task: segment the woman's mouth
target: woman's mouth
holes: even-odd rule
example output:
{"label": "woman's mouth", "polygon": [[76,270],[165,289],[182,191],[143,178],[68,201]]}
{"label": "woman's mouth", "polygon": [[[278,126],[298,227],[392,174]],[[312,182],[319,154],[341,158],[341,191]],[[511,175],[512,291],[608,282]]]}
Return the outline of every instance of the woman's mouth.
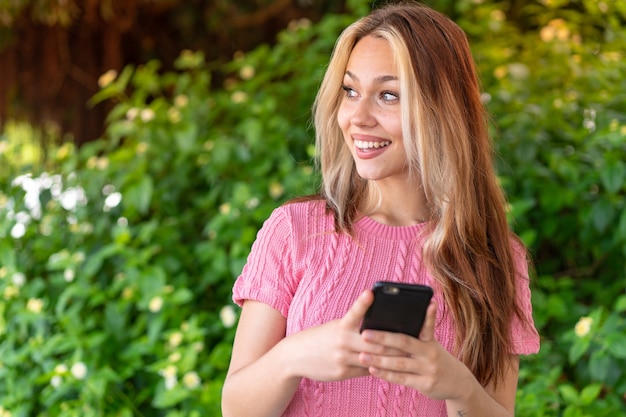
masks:
{"label": "woman's mouth", "polygon": [[383,148],[390,145],[392,143],[389,141],[371,141],[355,140],[354,143],[356,147],[360,150],[365,151],[367,151],[371,149],[376,149]]}

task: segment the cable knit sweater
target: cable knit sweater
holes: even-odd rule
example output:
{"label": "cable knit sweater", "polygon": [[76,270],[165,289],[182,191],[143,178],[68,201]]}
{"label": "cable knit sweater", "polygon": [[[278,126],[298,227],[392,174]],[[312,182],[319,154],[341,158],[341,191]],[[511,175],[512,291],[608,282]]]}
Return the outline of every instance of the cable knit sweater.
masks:
{"label": "cable knit sweater", "polygon": [[[452,351],[455,334],[454,324],[449,315],[443,315],[442,297],[421,261],[422,230],[424,225],[394,227],[381,224],[367,217],[362,218],[355,224],[355,238],[334,232],[333,216],[326,213],[322,200],[288,204],[277,208],[267,220],[259,232],[246,264],[233,289],[233,300],[240,305],[247,299],[263,302],[277,310],[287,319],[287,335],[342,317],[362,291],[371,287],[378,279],[430,285],[436,290],[434,296],[439,306],[435,337],[447,350]],[[304,378],[283,416],[356,417],[372,416],[427,417],[447,416],[445,402],[433,400],[410,388],[394,384],[369,376],[336,382],[318,382]],[[513,320],[511,327],[514,354],[531,354],[539,351],[539,337],[534,327],[524,328],[518,320]],[[519,302],[532,325],[532,316],[529,285],[524,255],[520,253],[516,264],[522,276],[517,281]]]}

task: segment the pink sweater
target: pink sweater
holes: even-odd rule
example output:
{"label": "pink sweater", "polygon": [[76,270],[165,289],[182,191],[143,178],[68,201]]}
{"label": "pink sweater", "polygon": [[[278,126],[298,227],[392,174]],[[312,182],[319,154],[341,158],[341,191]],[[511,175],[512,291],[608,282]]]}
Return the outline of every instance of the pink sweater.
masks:
{"label": "pink sweater", "polygon": [[[342,317],[360,293],[381,279],[434,286],[433,279],[422,265],[420,251],[423,240],[418,232],[425,226],[393,227],[384,225],[366,217],[358,221],[355,228],[356,241],[346,235],[333,233],[333,217],[325,213],[323,201],[290,204],[277,208],[259,232],[246,264],[233,289],[233,300],[240,305],[247,299],[263,302],[277,310],[287,319],[287,335]],[[375,416],[429,417],[446,416],[445,401],[433,400],[412,389],[368,376],[337,382],[318,382],[304,378],[284,416],[354,417]],[[511,327],[514,345],[512,354],[531,354],[539,351],[539,336],[534,327],[526,330],[516,319]],[[435,297],[439,306],[435,337],[449,352],[453,347],[455,330],[453,320],[443,315],[442,298],[435,288]],[[532,324],[529,283],[524,256],[519,256],[518,267],[523,276],[517,282],[520,304]]]}

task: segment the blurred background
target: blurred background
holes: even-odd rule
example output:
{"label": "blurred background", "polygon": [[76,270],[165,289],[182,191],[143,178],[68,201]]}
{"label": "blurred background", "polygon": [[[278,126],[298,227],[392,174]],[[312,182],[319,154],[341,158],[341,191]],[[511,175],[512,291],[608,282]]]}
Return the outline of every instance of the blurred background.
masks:
{"label": "blurred background", "polygon": [[345,11],[345,2],[323,1],[228,1],[176,0],[82,1],[62,0],[41,1],[19,0],[5,2],[0,11],[0,97],[0,117],[4,120],[17,117],[41,124],[50,121],[65,133],[72,133],[74,142],[82,143],[96,138],[102,133],[104,117],[110,108],[105,105],[90,108],[85,104],[98,89],[98,77],[109,70],[120,71],[126,64],[140,64],[153,59],[160,61],[166,69],[170,67],[182,49],[202,50],[216,77],[211,84],[215,87],[225,80],[220,79],[219,64],[230,61],[236,51],[247,51],[262,43],[274,43],[276,34],[292,21],[302,18],[318,21],[324,13]]}
{"label": "blurred background", "polygon": [[[271,210],[289,198],[314,192],[319,182],[312,161],[314,153],[310,108],[334,43],[343,28],[381,3],[362,0],[191,0],[0,0],[0,381],[0,416],[219,416],[220,393],[239,310],[230,301],[231,286],[241,270],[258,229]],[[468,34],[483,84],[483,100],[491,115],[497,171],[509,200],[510,225],[526,242],[535,265],[532,280],[535,321],[543,340],[540,354],[522,359],[516,416],[615,416],[626,412],[626,0],[432,0],[425,2],[454,19]]]}

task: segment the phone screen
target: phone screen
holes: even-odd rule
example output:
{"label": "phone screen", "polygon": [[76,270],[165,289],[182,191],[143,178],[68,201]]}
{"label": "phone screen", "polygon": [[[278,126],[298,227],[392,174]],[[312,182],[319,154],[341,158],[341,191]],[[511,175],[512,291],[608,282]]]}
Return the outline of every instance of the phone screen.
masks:
{"label": "phone screen", "polygon": [[361,330],[368,329],[398,332],[418,337],[425,319],[427,309],[433,294],[432,287],[414,284],[408,284],[380,281],[373,286],[374,301],[366,313],[362,323]]}

